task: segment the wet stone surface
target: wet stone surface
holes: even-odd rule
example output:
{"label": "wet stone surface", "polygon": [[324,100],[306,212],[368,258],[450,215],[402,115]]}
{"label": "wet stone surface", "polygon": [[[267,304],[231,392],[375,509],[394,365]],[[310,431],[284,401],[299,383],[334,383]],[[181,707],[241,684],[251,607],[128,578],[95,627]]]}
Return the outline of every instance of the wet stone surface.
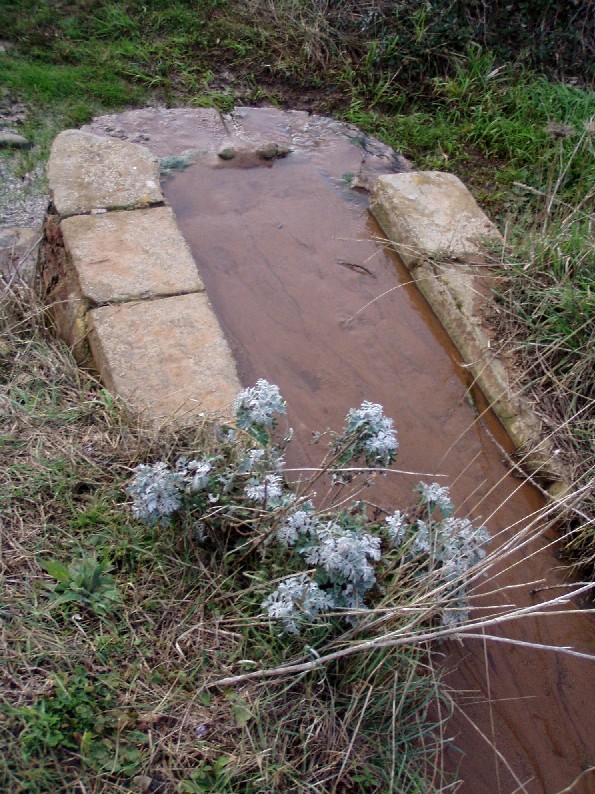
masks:
{"label": "wet stone surface", "polygon": [[[336,164],[341,164],[341,176],[356,188],[370,189],[377,175],[411,170],[411,163],[389,147],[366,135],[354,126],[302,111],[284,111],[269,109],[238,108],[232,113],[223,116],[213,109],[177,109],[147,108],[142,110],[102,116],[81,129],[87,132],[142,144],[160,158],[180,157],[185,166],[197,161],[205,165],[225,167],[271,167],[278,158],[293,151],[298,154],[317,149],[324,150],[328,170],[333,168],[334,141],[340,140],[350,143],[351,157],[346,158],[344,150]],[[226,150],[234,155],[226,159],[218,156]],[[275,146],[274,156],[263,156],[267,149],[272,153]]]}

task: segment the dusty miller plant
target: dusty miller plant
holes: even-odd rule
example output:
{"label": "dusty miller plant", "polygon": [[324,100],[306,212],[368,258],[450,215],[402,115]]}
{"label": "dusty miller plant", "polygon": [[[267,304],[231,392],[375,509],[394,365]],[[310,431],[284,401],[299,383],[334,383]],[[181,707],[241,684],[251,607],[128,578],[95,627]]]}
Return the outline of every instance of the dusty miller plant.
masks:
{"label": "dusty miller plant", "polygon": [[[134,516],[145,523],[167,525],[173,516],[191,526],[194,538],[203,543],[211,542],[225,554],[238,548],[245,554],[259,546],[266,554],[273,545],[284,552],[291,573],[262,602],[263,612],[287,634],[299,634],[304,627],[321,620],[354,623],[382,591],[383,582],[399,564],[411,564],[418,577],[433,572],[447,596],[440,620],[449,626],[464,622],[469,615],[466,594],[468,574],[484,556],[484,548],[490,537],[485,527],[474,527],[467,518],[456,518],[448,489],[436,483],[420,483],[416,489],[418,502],[409,513],[396,510],[382,521],[370,517],[364,502],[354,502],[341,509],[318,510],[308,489],[287,483],[282,447],[273,438],[279,417],[286,413],[286,405],[277,387],[261,379],[252,387],[241,391],[235,402],[235,426],[221,429],[217,454],[194,459],[180,458],[173,465],[162,461],[138,466],[128,487]],[[325,467],[339,486],[350,480],[342,474],[348,463],[365,463],[367,472],[389,467],[394,461],[399,444],[392,420],[384,415],[382,406],[367,401],[347,413],[343,430],[331,434],[330,451]]]}

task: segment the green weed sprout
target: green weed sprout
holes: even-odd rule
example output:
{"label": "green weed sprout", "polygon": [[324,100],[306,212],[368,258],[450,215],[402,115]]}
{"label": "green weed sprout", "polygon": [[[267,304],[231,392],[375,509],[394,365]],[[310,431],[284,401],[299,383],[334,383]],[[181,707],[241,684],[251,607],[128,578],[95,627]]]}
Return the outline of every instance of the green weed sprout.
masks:
{"label": "green weed sprout", "polygon": [[113,612],[121,603],[121,596],[116,586],[114,578],[109,572],[111,568],[108,563],[99,561],[95,556],[87,556],[73,562],[68,567],[57,561],[52,560],[40,562],[44,570],[58,582],[51,590],[51,598],[60,604],[68,604],[73,603],[103,618]]}

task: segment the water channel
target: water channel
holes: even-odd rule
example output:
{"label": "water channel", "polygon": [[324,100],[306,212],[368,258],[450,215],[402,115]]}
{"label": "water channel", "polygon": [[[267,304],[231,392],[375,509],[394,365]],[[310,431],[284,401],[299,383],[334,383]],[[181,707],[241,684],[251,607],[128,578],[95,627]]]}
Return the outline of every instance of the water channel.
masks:
{"label": "water channel", "polygon": [[[459,513],[486,523],[497,544],[503,542],[543,508],[542,496],[530,485],[512,476],[501,453],[511,445],[496,419],[489,412],[479,421],[470,397],[468,377],[456,351],[400,261],[383,243],[381,231],[367,211],[368,193],[352,188],[354,174],[366,179],[390,168],[386,152],[332,122],[269,110],[242,109],[228,125],[236,141],[272,140],[292,147],[290,156],[264,161],[245,153],[225,162],[215,155],[225,136],[212,128],[210,144],[187,119],[168,136],[148,120],[119,122],[130,139],[142,128],[149,133],[145,144],[161,155],[178,155],[190,148],[203,151],[187,169],[171,173],[164,181],[163,189],[195,258],[209,296],[236,357],[242,383],[250,386],[260,376],[278,385],[288,404],[289,424],[296,430],[289,464],[314,467],[320,461],[320,449],[310,443],[312,431],[341,427],[347,410],[366,400],[381,403],[397,427],[400,445],[397,467],[411,471],[445,475]],[[561,791],[583,794],[594,790],[595,778],[589,774],[595,731],[590,662],[574,657],[512,645],[474,640],[443,645],[444,664],[458,707],[446,730],[456,748],[446,750],[445,765],[464,780],[459,791],[469,794],[554,794]],[[482,585],[491,604],[527,606],[563,593],[564,577],[546,532],[509,559],[495,578]],[[593,622],[588,614],[566,612],[508,623],[489,632],[528,642],[593,650]],[[401,475],[385,478],[381,497],[389,509],[408,505],[418,478]]]}

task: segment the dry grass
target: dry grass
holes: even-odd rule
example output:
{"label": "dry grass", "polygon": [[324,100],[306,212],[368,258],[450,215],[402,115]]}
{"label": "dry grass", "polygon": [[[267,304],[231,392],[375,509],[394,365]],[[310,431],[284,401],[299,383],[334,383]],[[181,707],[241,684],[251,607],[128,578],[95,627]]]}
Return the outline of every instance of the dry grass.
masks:
{"label": "dry grass", "polygon": [[[79,370],[66,349],[44,329],[44,312],[28,289],[15,285],[13,296],[2,301],[0,468],[2,596],[0,650],[4,660],[0,688],[1,788],[18,792],[125,792],[133,787],[152,792],[194,791],[283,792],[380,791],[391,785],[398,791],[440,790],[444,775],[436,765],[440,743],[427,710],[436,699],[439,685],[427,662],[426,644],[417,642],[405,649],[384,649],[278,681],[252,680],[234,689],[207,688],[208,683],[261,664],[274,667],[304,654],[304,643],[282,641],[267,622],[255,618],[270,582],[270,570],[232,570],[221,557],[200,550],[182,524],[151,528],[132,522],[123,489],[135,464],[203,450],[214,443],[206,428],[180,435],[137,427],[91,376]],[[40,564],[49,559],[68,564],[84,557],[110,562],[121,605],[103,614],[50,597],[52,581]]]}
{"label": "dry grass", "polygon": [[[512,231],[512,249],[502,271],[502,286],[499,291],[500,310],[495,318],[503,349],[513,356],[523,374],[523,381],[543,422],[544,433],[551,438],[558,457],[563,464],[575,496],[565,500],[563,520],[566,547],[580,566],[592,574],[595,568],[595,265],[594,215],[590,211],[594,195],[591,177],[594,172],[592,120],[576,138],[568,155],[561,149],[560,159],[551,175],[548,189],[541,192],[532,191],[532,222]],[[584,177],[574,186],[574,201],[560,195],[561,186],[571,167]]]}

